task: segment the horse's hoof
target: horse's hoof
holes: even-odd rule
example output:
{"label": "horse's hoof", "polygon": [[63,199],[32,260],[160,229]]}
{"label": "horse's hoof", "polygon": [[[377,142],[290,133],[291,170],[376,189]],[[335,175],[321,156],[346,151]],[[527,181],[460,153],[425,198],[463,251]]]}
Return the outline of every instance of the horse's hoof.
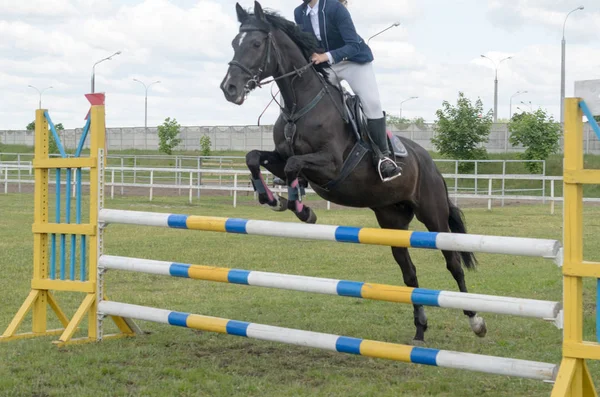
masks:
{"label": "horse's hoof", "polygon": [[425,346],[425,341],[422,339],[415,339],[417,338],[413,339],[412,344],[414,346],[421,347]]}
{"label": "horse's hoof", "polygon": [[273,184],[275,185],[282,186],[286,186],[286,181],[280,178],[276,177],[274,177],[273,180]]}
{"label": "horse's hoof", "polygon": [[281,197],[277,195],[274,195],[274,198],[275,202],[273,203],[269,203],[269,208],[274,211],[277,212],[282,212],[287,210],[288,202],[286,198]]}
{"label": "horse's hoof", "polygon": [[305,222],[309,224],[315,224],[317,221],[317,217],[313,210],[312,209],[307,207],[309,211],[309,215],[307,220]]}
{"label": "horse's hoof", "polygon": [[483,318],[477,315],[473,317],[468,318],[472,329],[475,334],[479,337],[485,337],[487,333],[487,329],[486,324]]}
{"label": "horse's hoof", "polygon": [[[312,224],[316,223],[317,219],[317,217],[312,209],[309,207],[304,206],[301,211],[294,211],[298,219],[302,222]],[[291,203],[290,201],[290,205],[291,207]]]}

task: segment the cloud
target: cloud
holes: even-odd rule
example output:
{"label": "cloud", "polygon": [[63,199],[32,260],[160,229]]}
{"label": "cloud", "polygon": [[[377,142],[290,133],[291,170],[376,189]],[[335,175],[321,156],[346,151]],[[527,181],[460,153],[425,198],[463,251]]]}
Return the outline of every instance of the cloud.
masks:
{"label": "cloud", "polygon": [[[535,24],[555,33],[558,37],[562,37],[562,28],[568,13],[585,3],[580,0],[560,0],[556,1],[536,0],[489,0],[488,18],[494,25],[510,29],[521,28],[526,25]],[[569,16],[567,25],[570,38],[579,42],[591,42],[600,39],[600,33],[597,28],[600,24],[600,9],[597,4],[595,6],[591,5],[583,10],[575,12]]]}
{"label": "cloud", "polygon": [[[41,88],[54,86],[43,94],[43,106],[49,108],[55,122],[62,122],[66,128],[81,127],[89,106],[83,95],[89,91],[93,64],[119,50],[123,53],[95,67],[95,90],[107,94],[107,124],[112,127],[144,125],[144,89],[134,78],[146,83],[161,80],[148,91],[148,122],[150,126],[162,123],[166,117],[176,118],[183,125],[232,125],[255,124],[277,89],[269,86],[253,92],[242,107],[228,103],[219,88],[233,54],[231,43],[238,31],[235,9],[236,0],[129,0],[116,2],[95,0],[39,0],[17,1],[0,0],[0,90],[0,129],[21,129],[32,120],[40,96],[29,84]],[[413,95],[420,98],[403,105],[403,114],[410,117],[420,116],[431,122],[444,99],[454,103],[459,90],[465,92],[471,99],[482,98],[487,109],[493,108],[493,66],[478,56],[480,51],[494,59],[513,54],[514,59],[501,65],[499,72],[499,112],[506,118],[510,95],[519,90],[530,91],[523,99],[558,113],[560,42],[547,40],[548,32],[560,32],[565,11],[579,5],[570,1],[549,2],[542,0],[491,0],[477,7],[457,3],[444,9],[443,24],[430,11],[434,0],[350,0],[350,10],[359,33],[365,40],[397,21],[402,25],[388,30],[370,42],[376,59],[374,65],[384,108],[395,115],[399,112],[400,102]],[[569,42],[567,53],[567,93],[571,92],[574,79],[600,78],[599,45],[590,39],[600,24],[598,7],[589,6],[586,11],[573,14],[568,24]],[[262,4],[291,19],[299,0],[263,0]],[[471,36],[453,35],[453,24],[471,20],[481,21]],[[279,109],[273,103],[262,118],[262,124],[270,124],[277,118]],[[243,7],[251,8],[253,0],[239,0]],[[512,34],[513,30],[526,30],[526,34]]]}
{"label": "cloud", "polygon": [[31,19],[38,18],[44,18],[69,17],[78,15],[77,7],[67,0],[36,0],[20,1],[2,0],[0,3],[0,14],[5,18],[27,18]]}

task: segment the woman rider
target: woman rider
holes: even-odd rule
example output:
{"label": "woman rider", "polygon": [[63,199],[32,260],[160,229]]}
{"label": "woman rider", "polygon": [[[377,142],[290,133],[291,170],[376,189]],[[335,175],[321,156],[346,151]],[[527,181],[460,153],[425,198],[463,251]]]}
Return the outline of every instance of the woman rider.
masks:
{"label": "woman rider", "polygon": [[321,48],[325,49],[325,53],[312,55],[311,60],[316,64],[328,62],[335,73],[329,73],[330,81],[334,84],[338,84],[340,80],[345,80],[360,98],[373,140],[385,158],[374,157],[375,163],[383,180],[387,181],[400,176],[401,170],[393,160],[387,143],[386,122],[381,103],[376,79],[372,65],[374,58],[370,48],[357,33],[350,14],[346,7],[348,0],[303,0],[303,4],[295,9],[294,14],[296,23],[301,26],[304,31],[314,34]]}

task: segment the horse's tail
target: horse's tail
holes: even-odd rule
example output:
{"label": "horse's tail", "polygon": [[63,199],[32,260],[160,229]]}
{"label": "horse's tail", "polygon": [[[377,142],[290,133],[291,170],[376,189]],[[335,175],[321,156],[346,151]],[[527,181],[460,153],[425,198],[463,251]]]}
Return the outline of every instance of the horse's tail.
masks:
{"label": "horse's tail", "polygon": [[[465,223],[464,216],[462,210],[453,204],[448,196],[449,214],[449,219],[448,221],[450,229],[452,233],[458,233],[467,234],[467,231]],[[473,252],[460,252],[460,255],[464,264],[467,269],[474,269],[477,264],[477,260]]]}

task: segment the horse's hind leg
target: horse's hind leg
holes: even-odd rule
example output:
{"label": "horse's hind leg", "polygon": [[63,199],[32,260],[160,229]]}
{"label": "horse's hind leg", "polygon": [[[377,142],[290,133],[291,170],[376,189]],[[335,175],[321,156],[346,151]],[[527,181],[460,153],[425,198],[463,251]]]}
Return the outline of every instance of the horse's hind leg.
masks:
{"label": "horse's hind leg", "polygon": [[[450,217],[450,209],[448,205],[441,205],[437,204],[428,207],[424,210],[416,213],[417,219],[423,223],[429,231],[446,233],[451,231],[449,223]],[[442,251],[443,256],[445,257],[447,269],[448,269],[456,281],[460,291],[464,293],[468,293],[463,269],[461,264],[461,253],[453,251]],[[487,328],[484,319],[475,312],[465,310],[464,313],[469,319],[469,323],[474,333],[480,337],[484,337],[487,332]],[[462,257],[466,259],[465,265],[470,269],[474,266],[471,253],[464,253]]]}
{"label": "horse's hind leg", "polygon": [[266,169],[279,178],[285,178],[285,162],[277,152],[262,151],[256,150],[251,150],[246,156],[246,164],[251,173],[251,177],[254,189],[258,194],[258,199],[260,204],[267,205],[274,211],[285,211],[287,208],[287,200],[273,193],[269,188],[265,182],[260,171],[261,164]]}
{"label": "horse's hind leg", "polygon": [[[401,204],[397,204],[388,207],[373,209],[376,215],[379,225],[383,228],[407,230],[410,223],[414,216],[412,208],[406,205]],[[396,261],[402,270],[404,282],[408,287],[418,288],[419,286],[415,267],[412,261],[407,248],[392,247],[393,256]],[[427,318],[423,305],[413,305],[414,311],[414,324],[416,328],[416,332],[414,340],[420,342],[424,342],[424,334],[428,327]]]}

